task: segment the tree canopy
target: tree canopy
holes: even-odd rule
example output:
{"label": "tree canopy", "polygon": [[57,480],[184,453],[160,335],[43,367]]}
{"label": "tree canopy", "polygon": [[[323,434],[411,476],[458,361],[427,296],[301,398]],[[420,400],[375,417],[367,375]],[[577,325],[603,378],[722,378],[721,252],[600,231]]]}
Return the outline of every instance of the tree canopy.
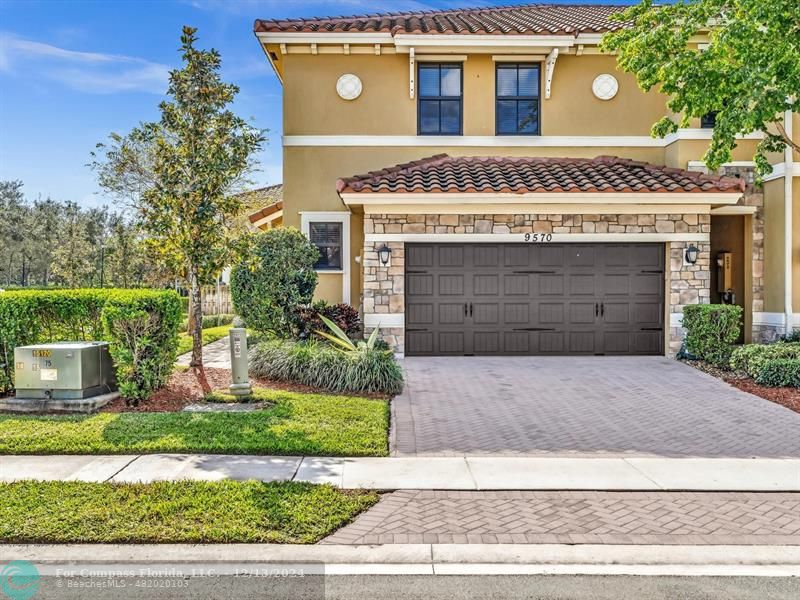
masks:
{"label": "tree canopy", "polygon": [[200,50],[196,48],[196,29],[184,26],[181,39],[182,68],[171,71],[167,93],[168,99],[160,103],[161,120],[141,124],[126,135],[112,134],[109,146],[99,145],[92,164],[97,172],[100,185],[108,192],[131,200],[136,208],[143,228],[162,262],[188,277],[192,292],[193,352],[191,366],[202,366],[201,311],[200,284],[214,277],[240,253],[242,236],[232,225],[243,206],[241,197],[233,193],[253,166],[253,157],[264,141],[264,133],[236,115],[229,107],[239,90],[237,86],[222,81],[220,76],[221,58],[217,50]]}
{"label": "tree canopy", "polygon": [[[614,18],[632,22],[631,27],[605,34],[600,46],[604,51],[617,52],[619,68],[636,76],[640,87],[646,91],[658,86],[669,98],[667,107],[679,117],[664,117],[653,125],[652,134],[658,138],[689,125],[689,120],[715,112],[715,123],[710,147],[703,158],[712,171],[731,159],[737,135],[756,132],[764,134],[754,157],[759,174],[767,173],[772,169],[765,155],[770,152],[781,152],[788,145],[800,152],[800,146],[786,135],[783,125],[784,112],[800,110],[800,2],[796,0],[681,0],[677,3],[654,6],[652,0],[643,0],[640,4],[623,11]],[[699,36],[707,36],[707,46],[697,48]]]}

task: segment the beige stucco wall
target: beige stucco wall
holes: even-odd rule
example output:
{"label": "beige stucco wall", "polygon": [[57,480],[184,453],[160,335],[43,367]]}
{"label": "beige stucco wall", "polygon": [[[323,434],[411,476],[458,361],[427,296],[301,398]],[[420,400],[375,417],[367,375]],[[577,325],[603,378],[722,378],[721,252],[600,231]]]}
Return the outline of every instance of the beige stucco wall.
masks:
{"label": "beige stucco wall", "polygon": [[[417,133],[416,114],[417,100],[409,98],[409,76],[408,55],[289,55],[284,56],[284,135],[413,135]],[[544,75],[542,67],[541,123],[543,135],[648,135],[651,126],[664,112],[664,97],[654,92],[644,94],[630,75],[616,71],[614,57],[564,55],[557,60],[550,99],[544,99]],[[471,55],[463,64],[464,90],[464,135],[495,135],[495,64],[490,55]],[[614,73],[620,83],[619,93],[612,101],[600,101],[592,94],[591,85],[594,78],[600,73]],[[340,100],[335,89],[336,81],[343,73],[355,73],[363,82],[362,96],[353,101]]]}
{"label": "beige stucco wall", "polygon": [[[785,277],[784,242],[785,207],[784,200],[784,179],[780,178],[764,183],[765,204],[765,312],[784,312],[784,281]],[[793,250],[793,269],[792,273],[793,289],[793,312],[800,312],[800,179],[795,178],[793,185],[793,234],[792,238]]]}

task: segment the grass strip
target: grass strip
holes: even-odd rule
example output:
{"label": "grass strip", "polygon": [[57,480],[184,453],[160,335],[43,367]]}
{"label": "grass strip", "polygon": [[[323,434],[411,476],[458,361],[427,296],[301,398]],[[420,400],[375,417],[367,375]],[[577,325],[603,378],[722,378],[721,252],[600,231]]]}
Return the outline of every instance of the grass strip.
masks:
{"label": "grass strip", "polygon": [[[222,326],[207,328],[202,330],[202,340],[204,346],[227,336],[229,331],[232,327],[232,325],[224,325]],[[190,352],[192,349],[192,337],[186,333],[180,333],[179,336],[178,356]]]}
{"label": "grass strip", "polygon": [[253,481],[241,482],[227,480],[214,482],[188,481],[124,484],[73,482],[41,482],[27,481],[0,484],[0,543],[314,543],[351,521],[358,514],[378,501],[378,495],[369,491],[343,491],[330,486],[295,482],[265,483]]}
{"label": "grass strip", "polygon": [[389,407],[386,401],[355,397],[300,393],[276,390],[257,390],[251,400],[270,402],[264,409],[248,412],[141,412],[43,416],[0,414],[0,454],[102,454],[182,452],[241,454],[341,456],[386,456],[388,452]]}

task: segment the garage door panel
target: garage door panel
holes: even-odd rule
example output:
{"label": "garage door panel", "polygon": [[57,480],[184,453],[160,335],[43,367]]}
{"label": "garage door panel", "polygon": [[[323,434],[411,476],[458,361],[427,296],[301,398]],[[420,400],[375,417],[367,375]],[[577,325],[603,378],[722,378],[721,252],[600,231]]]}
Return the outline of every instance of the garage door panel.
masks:
{"label": "garage door panel", "polygon": [[593,324],[596,320],[596,303],[592,301],[593,302],[569,302],[569,324]]}
{"label": "garage door panel", "polygon": [[530,304],[526,302],[524,303],[505,303],[503,308],[504,314],[504,324],[517,325],[527,324],[530,320]]}
{"label": "garage door panel", "polygon": [[464,354],[466,350],[465,341],[465,332],[461,331],[440,331],[438,334],[438,351],[442,354]]}
{"label": "garage door panel", "polygon": [[440,296],[463,296],[465,291],[464,282],[466,275],[462,274],[441,274],[438,278],[438,292]]}
{"label": "garage door panel", "polygon": [[531,278],[529,274],[507,274],[503,276],[504,290],[504,295],[509,296],[521,295],[528,296],[530,293],[530,284]]}
{"label": "garage door panel", "polygon": [[500,248],[497,246],[488,246],[476,245],[473,251],[474,266],[479,267],[500,267]]}
{"label": "garage door panel", "polygon": [[474,324],[479,325],[500,325],[499,314],[499,305],[496,303],[479,303],[477,302],[473,304],[473,311],[472,316]]}
{"label": "garage door panel", "polygon": [[538,333],[538,353],[543,354],[564,354],[567,348],[566,339],[567,334],[563,331],[547,331]]}
{"label": "garage door panel", "polygon": [[406,290],[408,295],[416,297],[423,296],[429,296],[433,295],[433,290],[434,276],[429,274],[408,274],[406,277]]}
{"label": "garage door panel", "polygon": [[531,244],[407,244],[406,249],[406,350],[410,355],[517,354],[662,354],[664,338],[664,248],[662,244]]}
{"label": "garage door panel", "polygon": [[473,352],[477,354],[495,354],[501,352],[500,343],[500,333],[497,331],[475,331],[473,335]]}
{"label": "garage door panel", "polygon": [[548,302],[538,303],[538,320],[539,324],[548,326],[559,325],[563,325],[565,321],[564,316],[564,303]]}
{"label": "garage door panel", "polygon": [[433,325],[434,306],[432,303],[422,304],[413,303],[406,306],[406,316],[409,326],[426,325]]}
{"label": "garage door panel", "polygon": [[579,354],[593,354],[597,352],[596,333],[593,329],[588,331],[569,331],[569,352]]}
{"label": "garage door panel", "polygon": [[439,266],[444,267],[465,267],[465,260],[464,256],[465,248],[459,245],[447,245],[439,247]]}
{"label": "garage door panel", "polygon": [[474,275],[472,280],[473,288],[473,294],[477,296],[497,296],[499,293],[499,275],[495,274],[487,275],[482,274],[478,275]]}
{"label": "garage door panel", "polygon": [[565,275],[561,274],[544,274],[536,276],[536,280],[538,285],[539,294],[547,296],[560,296],[564,294],[565,288]]}
{"label": "garage door panel", "polygon": [[597,291],[596,288],[596,278],[594,274],[573,274],[569,276],[569,296],[595,296]]}
{"label": "garage door panel", "polygon": [[439,324],[448,325],[459,324],[459,325],[464,323],[466,316],[465,317],[464,303],[458,302],[460,303],[447,303],[439,304]]}
{"label": "garage door panel", "polygon": [[405,249],[405,263],[407,269],[426,268],[434,267],[434,245],[407,245]]}
{"label": "garage door panel", "polygon": [[512,353],[527,354],[531,352],[530,341],[530,333],[526,331],[508,331],[504,333],[504,349],[506,353]]}

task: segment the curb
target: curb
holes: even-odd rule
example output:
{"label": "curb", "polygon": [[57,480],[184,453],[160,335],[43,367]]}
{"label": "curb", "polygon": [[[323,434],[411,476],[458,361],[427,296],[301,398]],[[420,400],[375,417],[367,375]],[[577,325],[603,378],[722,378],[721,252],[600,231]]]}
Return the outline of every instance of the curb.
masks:
{"label": "curb", "polygon": [[217,575],[233,574],[265,565],[288,565],[304,569],[310,574],[445,574],[458,575],[491,574],[569,574],[800,577],[800,546],[723,546],[579,545],[544,544],[538,545],[475,545],[441,544],[359,546],[337,545],[202,544],[84,545],[34,545],[0,545],[0,563],[16,560],[28,560],[36,564],[42,574],[63,574],[67,566],[79,573],[137,567],[149,570],[160,569],[175,574],[196,574],[204,569]]}

